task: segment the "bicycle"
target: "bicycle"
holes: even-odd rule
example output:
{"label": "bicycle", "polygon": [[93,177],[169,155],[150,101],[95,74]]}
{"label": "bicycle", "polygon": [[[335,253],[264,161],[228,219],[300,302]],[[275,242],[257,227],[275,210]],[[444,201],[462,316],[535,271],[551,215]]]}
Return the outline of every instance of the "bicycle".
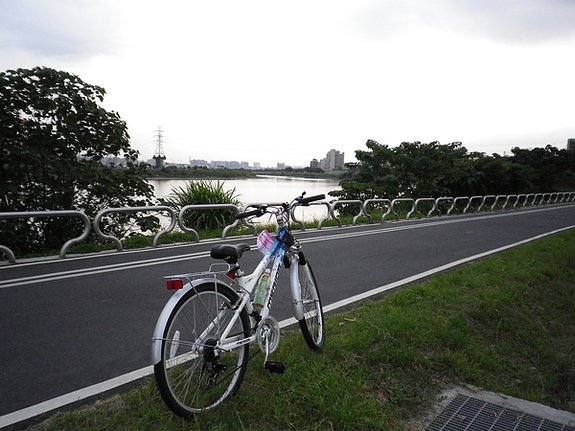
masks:
{"label": "bicycle", "polygon": [[277,206],[259,205],[250,207],[255,209],[237,214],[236,219],[260,217],[267,213],[275,215],[278,229],[274,239],[260,235],[258,242],[262,237],[272,243],[251,275],[244,274],[239,262],[243,254],[252,248],[244,243],[236,245],[222,244],[214,246],[210,252],[211,257],[225,262],[212,264],[206,272],[165,276],[168,289],[176,290],[160,314],[153,336],[152,358],[157,386],[165,403],[177,415],[187,418],[213,409],[238,390],[248,366],[250,344],[257,341],[260,350],[265,354],[264,367],[272,373],[283,373],[283,364],[269,360],[269,356],[277,349],[280,339],[280,325],[270,312],[281,267],[288,269],[295,318],[309,349],[319,350],[325,338],[323,311],[315,277],[301,246],[289,230],[290,212],[298,205],[306,206],[315,201],[325,199],[325,195],[305,197],[305,192],[291,202]]}

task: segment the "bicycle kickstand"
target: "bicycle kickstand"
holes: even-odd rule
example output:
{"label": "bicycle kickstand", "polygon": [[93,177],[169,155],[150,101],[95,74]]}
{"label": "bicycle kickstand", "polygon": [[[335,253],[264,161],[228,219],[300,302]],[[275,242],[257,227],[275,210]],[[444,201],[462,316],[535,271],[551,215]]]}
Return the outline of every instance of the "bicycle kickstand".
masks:
{"label": "bicycle kickstand", "polygon": [[265,351],[266,349],[265,355],[264,368],[270,372],[270,373],[279,374],[283,374],[285,370],[285,367],[281,362],[271,361],[268,360],[269,352],[269,341],[266,336],[265,343]]}

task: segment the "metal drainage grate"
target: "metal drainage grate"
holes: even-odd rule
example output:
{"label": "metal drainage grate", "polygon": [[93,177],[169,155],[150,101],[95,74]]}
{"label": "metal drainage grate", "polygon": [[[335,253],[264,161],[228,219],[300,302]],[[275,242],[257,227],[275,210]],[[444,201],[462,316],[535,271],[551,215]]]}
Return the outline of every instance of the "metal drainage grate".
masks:
{"label": "metal drainage grate", "polygon": [[521,431],[575,431],[575,428],[522,412],[486,402],[464,395],[458,394],[433,420],[427,427],[425,431],[460,431],[464,430],[485,431],[489,430],[496,431],[508,431],[512,430]]}

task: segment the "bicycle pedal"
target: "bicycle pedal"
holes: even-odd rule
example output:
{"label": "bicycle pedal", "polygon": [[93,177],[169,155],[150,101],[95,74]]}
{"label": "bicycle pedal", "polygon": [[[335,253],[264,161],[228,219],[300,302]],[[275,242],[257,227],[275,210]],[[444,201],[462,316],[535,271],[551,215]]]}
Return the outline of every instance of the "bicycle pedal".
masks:
{"label": "bicycle pedal", "polygon": [[283,374],[285,370],[285,366],[282,363],[278,362],[270,361],[266,361],[264,365],[264,368],[268,370],[271,373],[279,374]]}

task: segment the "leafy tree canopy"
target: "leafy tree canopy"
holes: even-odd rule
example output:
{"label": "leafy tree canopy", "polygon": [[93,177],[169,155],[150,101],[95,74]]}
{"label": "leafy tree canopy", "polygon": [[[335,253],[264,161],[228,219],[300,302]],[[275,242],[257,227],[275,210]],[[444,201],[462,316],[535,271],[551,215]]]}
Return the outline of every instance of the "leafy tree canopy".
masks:
{"label": "leafy tree canopy", "polygon": [[465,196],[492,194],[506,194],[572,190],[575,186],[575,153],[549,146],[530,150],[514,148],[512,157],[502,157],[496,154],[488,156],[483,153],[469,152],[459,141],[443,145],[438,142],[425,143],[417,142],[404,142],[393,149],[369,139],[366,143],[367,150],[356,150],[357,164],[343,177],[340,183],[342,190],[330,193],[344,199],[392,198],[404,196],[416,198],[420,197]]}
{"label": "leafy tree canopy", "polygon": [[[130,147],[127,126],[117,113],[105,110],[101,105],[106,94],[103,88],[85,83],[76,75],[44,67],[37,67],[32,69],[8,70],[0,74],[0,211],[28,211],[39,210],[80,209],[91,215],[107,207],[144,205],[153,194],[153,188],[144,178],[145,167],[137,164],[138,153]],[[113,168],[100,163],[105,156],[119,156],[125,159],[123,168]]]}

